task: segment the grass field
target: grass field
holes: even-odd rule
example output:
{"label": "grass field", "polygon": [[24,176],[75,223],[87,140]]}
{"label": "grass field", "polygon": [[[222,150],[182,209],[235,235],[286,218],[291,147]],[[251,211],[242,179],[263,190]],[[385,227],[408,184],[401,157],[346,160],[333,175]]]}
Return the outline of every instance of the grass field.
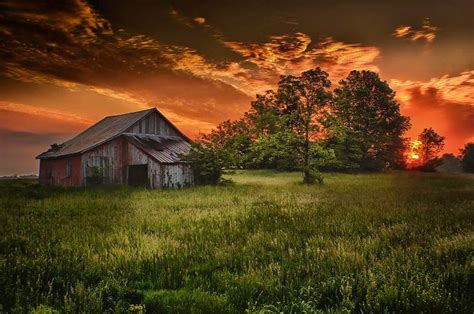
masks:
{"label": "grass field", "polygon": [[304,311],[357,312],[405,311],[420,312],[473,312],[474,305],[474,176],[410,173],[362,174],[358,175],[328,174],[323,185],[307,186],[297,183],[302,180],[298,173],[278,173],[267,171],[251,171],[229,175],[235,182],[234,186],[206,187],[164,191],[124,188],[77,189],[42,189],[30,181],[0,181],[0,311],[75,312],[126,312],[131,304],[144,304],[148,313],[163,312],[300,312]]}

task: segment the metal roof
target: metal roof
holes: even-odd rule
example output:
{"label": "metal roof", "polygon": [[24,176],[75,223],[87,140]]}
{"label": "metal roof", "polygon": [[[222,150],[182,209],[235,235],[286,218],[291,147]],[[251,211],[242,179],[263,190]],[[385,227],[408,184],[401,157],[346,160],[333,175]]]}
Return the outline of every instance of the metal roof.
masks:
{"label": "metal roof", "polygon": [[95,147],[121,135],[126,130],[138,121],[153,112],[157,112],[161,115],[156,108],[124,114],[106,117],[73,138],[47,151],[40,154],[36,158],[40,159],[49,158],[55,158],[80,153]]}
{"label": "metal roof", "polygon": [[191,149],[191,145],[181,137],[173,136],[165,136],[146,134],[140,134],[124,133],[123,135],[132,143],[148,155],[160,163],[174,163],[181,162],[179,155],[188,153]]}

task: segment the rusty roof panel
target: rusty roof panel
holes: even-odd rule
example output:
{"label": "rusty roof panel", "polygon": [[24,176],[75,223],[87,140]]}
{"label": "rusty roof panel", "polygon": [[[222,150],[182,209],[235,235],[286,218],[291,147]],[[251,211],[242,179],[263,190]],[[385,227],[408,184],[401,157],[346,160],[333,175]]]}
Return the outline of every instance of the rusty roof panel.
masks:
{"label": "rusty roof panel", "polygon": [[188,153],[191,148],[190,144],[182,138],[174,136],[163,136],[147,134],[138,134],[124,133],[123,135],[132,143],[142,150],[157,161],[161,163],[173,163],[182,162],[178,155]]}

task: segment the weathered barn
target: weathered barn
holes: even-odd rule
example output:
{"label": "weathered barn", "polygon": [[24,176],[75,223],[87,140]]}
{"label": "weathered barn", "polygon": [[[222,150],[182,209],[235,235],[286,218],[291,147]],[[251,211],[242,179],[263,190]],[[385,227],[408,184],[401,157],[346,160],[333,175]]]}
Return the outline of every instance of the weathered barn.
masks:
{"label": "weathered barn", "polygon": [[75,137],[61,144],[53,144],[49,150],[37,156],[40,161],[39,174],[40,183],[45,186],[51,185],[66,186],[85,186],[99,184],[144,186],[155,188],[167,187],[178,188],[193,185],[193,176],[189,164],[180,160],[180,155],[188,153],[191,147],[189,138],[180,131],[166,118],[156,108],[147,110],[107,117],[98,122]]}

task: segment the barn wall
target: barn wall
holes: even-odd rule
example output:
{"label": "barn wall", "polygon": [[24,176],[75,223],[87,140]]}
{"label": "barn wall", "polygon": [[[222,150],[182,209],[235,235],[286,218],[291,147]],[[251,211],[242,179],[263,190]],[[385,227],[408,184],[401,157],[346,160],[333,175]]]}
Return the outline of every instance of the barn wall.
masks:
{"label": "barn wall", "polygon": [[160,164],[137,148],[136,146],[129,142],[127,142],[127,165],[142,165],[146,164],[148,169],[148,186],[152,188],[161,188],[161,179]]}
{"label": "barn wall", "polygon": [[193,176],[192,171],[190,165],[182,163],[175,164],[163,164],[161,168],[162,187],[171,188],[180,188],[187,187],[193,185]]}
{"label": "barn wall", "polygon": [[[81,171],[81,159],[78,155],[73,157],[66,157],[58,159],[46,159],[40,160],[39,179],[40,184],[44,186],[62,186],[66,187],[75,186],[80,186],[82,178]],[[66,170],[68,163],[71,167],[71,175],[67,177],[67,170]]]}
{"label": "barn wall", "polygon": [[82,160],[82,185],[87,185],[92,182],[90,178],[93,177],[94,169],[99,169],[103,177],[103,184],[109,184],[116,185],[125,183],[123,176],[123,163],[125,159],[126,152],[123,151],[124,139],[118,138],[109,142],[108,142],[82,154],[81,158]]}
{"label": "barn wall", "polygon": [[136,123],[128,129],[127,129],[126,133],[147,134],[152,134],[168,136],[180,136],[180,134],[166,121],[157,113],[155,112],[142,119]]}
{"label": "barn wall", "polygon": [[[101,177],[101,183],[114,185],[127,184],[128,180],[127,165],[147,165],[148,177],[148,186],[152,188],[159,188],[163,187],[172,188],[179,188],[189,186],[193,184],[193,176],[189,165],[183,163],[169,164],[160,164],[124,138],[120,137],[84,153],[81,156],[65,158],[54,160],[41,160],[40,165],[40,181],[42,185],[85,186],[93,184],[94,171],[98,171]],[[66,166],[69,161],[72,165],[73,176],[66,178]]]}
{"label": "barn wall", "polygon": [[159,188],[163,187],[168,188],[180,188],[193,185],[193,175],[190,166],[184,163],[168,164],[161,164],[141,151],[141,150],[131,143],[128,143],[128,164],[133,165],[148,164],[148,174],[149,186],[152,188]]}

